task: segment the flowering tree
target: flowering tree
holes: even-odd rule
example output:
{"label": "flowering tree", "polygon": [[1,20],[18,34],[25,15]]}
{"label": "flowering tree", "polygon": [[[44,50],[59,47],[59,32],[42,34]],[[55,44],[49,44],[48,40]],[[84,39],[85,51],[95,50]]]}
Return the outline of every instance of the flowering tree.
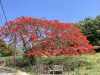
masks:
{"label": "flowering tree", "polygon": [[62,55],[66,55],[64,56],[71,55],[69,56],[75,55],[79,55],[89,53],[87,54],[92,54],[94,53],[93,46],[90,45],[88,40],[86,38],[80,31],[73,23],[62,23],[57,20],[53,20],[47,21],[49,20],[44,20],[36,18],[26,17],[20,17],[12,21],[10,21],[4,24],[6,25],[0,28],[0,34],[1,38],[6,39],[10,43],[14,43],[16,45],[22,45],[24,48],[26,54],[30,56],[34,56],[35,57],[44,55],[48,56],[55,55],[55,56]]}

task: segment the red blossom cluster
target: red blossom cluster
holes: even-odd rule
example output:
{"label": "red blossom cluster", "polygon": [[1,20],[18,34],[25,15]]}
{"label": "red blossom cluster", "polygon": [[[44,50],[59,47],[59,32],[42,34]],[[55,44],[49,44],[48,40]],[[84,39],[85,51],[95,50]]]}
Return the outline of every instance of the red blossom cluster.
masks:
{"label": "red blossom cluster", "polygon": [[44,55],[48,56],[55,55],[55,56],[60,55],[64,55],[66,56],[71,55],[69,56],[76,55],[88,54],[92,54],[94,53],[93,46],[90,45],[88,39],[87,41],[86,36],[84,36],[76,26],[72,23],[62,23],[57,20],[45,20],[36,18],[26,17],[22,17],[24,16],[20,17],[14,20],[15,21],[10,21],[5,24],[5,26],[1,27],[0,30],[0,34],[1,38],[5,38],[9,39],[9,42],[14,43],[17,45],[19,43],[24,47],[28,56],[33,56],[35,57]]}

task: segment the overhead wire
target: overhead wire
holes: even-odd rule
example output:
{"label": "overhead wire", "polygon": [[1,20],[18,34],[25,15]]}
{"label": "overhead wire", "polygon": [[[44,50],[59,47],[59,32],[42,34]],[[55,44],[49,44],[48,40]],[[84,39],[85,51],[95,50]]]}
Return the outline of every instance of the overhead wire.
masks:
{"label": "overhead wire", "polygon": [[0,1],[0,6],[1,4],[2,11],[4,15],[5,20],[7,23],[7,18],[5,13],[3,5],[1,0]]}

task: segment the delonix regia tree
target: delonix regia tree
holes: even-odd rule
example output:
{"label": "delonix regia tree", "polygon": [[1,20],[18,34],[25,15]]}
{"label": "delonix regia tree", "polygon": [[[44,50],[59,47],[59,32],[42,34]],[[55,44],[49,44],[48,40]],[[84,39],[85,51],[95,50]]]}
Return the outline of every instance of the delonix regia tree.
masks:
{"label": "delonix regia tree", "polygon": [[10,22],[5,23],[5,26],[2,26],[1,29],[0,34],[1,38],[9,40],[9,43],[14,43],[15,45],[19,45],[19,44],[23,46],[26,54],[30,56],[36,57],[44,55],[49,56],[53,55],[56,56],[64,55],[66,56],[71,55],[69,56],[76,55],[87,54],[92,54],[94,53],[93,46],[90,45],[88,40],[86,38],[80,31],[73,23],[62,23],[57,20],[46,20],[35,18],[29,17],[25,17],[23,16],[18,18],[13,21],[8,21]]}

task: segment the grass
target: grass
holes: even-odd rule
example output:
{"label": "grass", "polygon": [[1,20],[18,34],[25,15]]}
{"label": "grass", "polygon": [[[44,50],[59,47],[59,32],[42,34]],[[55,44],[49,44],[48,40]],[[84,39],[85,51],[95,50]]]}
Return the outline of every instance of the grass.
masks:
{"label": "grass", "polygon": [[84,61],[87,61],[91,63],[91,65],[84,66],[79,68],[79,73],[76,69],[75,73],[76,71],[76,75],[100,75],[100,53],[96,53],[95,55],[86,55],[80,56],[86,60]]}
{"label": "grass", "polygon": [[83,69],[80,69],[79,74],[80,75],[100,75],[100,64],[99,63],[91,66],[84,67]]}
{"label": "grass", "polygon": [[[72,75],[71,73],[75,73],[75,74],[73,74],[73,75],[100,75],[100,53],[97,53],[93,55],[88,55],[86,54],[86,55],[83,55],[77,58],[81,58],[78,60],[78,59],[77,60],[75,59],[76,61],[82,60],[82,61],[84,65],[75,69],[74,71],[70,71],[69,75]],[[30,74],[31,75],[32,74],[32,75],[35,75],[35,74],[33,74],[33,73],[30,67],[23,67],[23,68],[20,67],[19,69]],[[3,60],[3,61],[7,59],[8,60],[8,59],[11,59],[12,57],[4,57],[4,58],[0,58],[0,60]],[[66,62],[69,62],[73,60],[70,60]],[[88,62],[88,63],[85,63],[83,61]],[[68,72],[65,74],[68,75]],[[71,59],[70,57],[69,59]],[[81,62],[78,62],[81,63]],[[52,58],[53,59],[53,58]],[[57,58],[58,59],[58,58]],[[61,59],[62,59],[62,58]],[[54,59],[55,60],[55,59]],[[68,64],[68,63],[67,64]],[[89,64],[88,64],[89,63]]]}

